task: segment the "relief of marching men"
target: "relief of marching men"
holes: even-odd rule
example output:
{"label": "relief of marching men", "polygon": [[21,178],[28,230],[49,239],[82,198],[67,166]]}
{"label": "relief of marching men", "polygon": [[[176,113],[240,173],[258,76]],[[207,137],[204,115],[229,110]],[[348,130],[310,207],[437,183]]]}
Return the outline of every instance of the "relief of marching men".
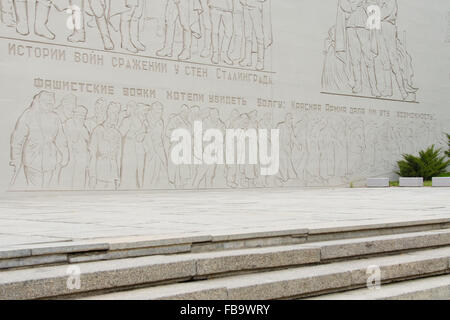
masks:
{"label": "relief of marching men", "polygon": [[[389,174],[395,170],[395,162],[405,153],[414,153],[439,141],[443,133],[436,121],[372,118],[337,114],[303,113],[295,111],[277,114],[282,118],[275,119],[274,110],[251,110],[247,112],[238,109],[220,110],[214,106],[202,107],[196,105],[166,106],[157,101],[147,104],[132,101],[121,103],[100,97],[86,105],[82,105],[78,97],[72,94],[65,95],[57,102],[54,92],[42,91],[33,97],[31,104],[19,117],[11,135],[10,162],[12,169],[11,188],[15,190],[124,190],[157,189],[246,188],[264,187],[344,185],[359,177],[371,175]],[[259,165],[247,164],[200,165],[190,164],[175,165],[169,158],[175,143],[170,141],[174,130],[182,128],[194,135],[194,123],[201,120],[204,130],[211,128],[224,132],[228,129],[280,129],[280,162],[278,175],[261,177]]]}
{"label": "relief of marching men", "polygon": [[[401,38],[398,28],[397,21],[399,9],[397,0],[338,0],[338,6],[336,24],[329,29],[328,37],[325,42],[324,52],[325,56],[322,78],[322,86],[324,90],[337,93],[348,93],[356,95],[367,95],[378,98],[399,99],[407,101],[415,101],[418,89],[414,87],[413,81],[414,73],[411,57],[406,48],[406,39],[405,32]],[[376,5],[379,9],[381,23],[378,28],[370,27],[370,16],[375,13],[369,9]]]}
{"label": "relief of marching men", "polygon": [[[180,61],[191,60],[194,55],[207,63],[233,65],[264,70],[266,50],[273,44],[271,19],[270,0],[92,0],[0,0],[1,20],[8,27],[15,28],[18,35],[27,36],[33,33],[38,36],[48,40],[57,40],[61,37],[67,37],[67,41],[74,43],[89,43],[101,37],[102,49],[110,50],[122,49],[134,54],[141,52],[150,52],[160,57],[174,58]],[[52,19],[57,14],[65,16],[73,27],[73,31],[55,26]],[[154,36],[160,36],[162,45],[154,44]],[[56,30],[63,30],[70,35],[56,35]]]}

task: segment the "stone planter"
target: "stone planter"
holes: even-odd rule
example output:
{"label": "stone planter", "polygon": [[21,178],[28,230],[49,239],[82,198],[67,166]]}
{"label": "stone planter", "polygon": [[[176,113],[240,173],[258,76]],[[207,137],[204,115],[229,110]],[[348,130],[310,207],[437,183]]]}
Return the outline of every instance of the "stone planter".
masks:
{"label": "stone planter", "polygon": [[367,187],[370,188],[386,188],[390,186],[390,179],[388,178],[368,178],[367,181]]}
{"label": "stone planter", "polygon": [[450,187],[450,177],[436,177],[432,179],[432,186],[435,187]]}
{"label": "stone planter", "polygon": [[424,185],[424,179],[421,177],[417,177],[409,178],[401,177],[399,180],[399,186],[402,187],[423,187]]}

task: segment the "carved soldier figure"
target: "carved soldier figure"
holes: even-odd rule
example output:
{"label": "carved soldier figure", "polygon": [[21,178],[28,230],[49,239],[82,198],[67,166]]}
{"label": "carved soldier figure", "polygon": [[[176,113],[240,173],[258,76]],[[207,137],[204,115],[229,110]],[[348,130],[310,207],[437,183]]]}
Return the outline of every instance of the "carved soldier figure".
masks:
{"label": "carved soldier figure", "polygon": [[11,27],[15,26],[15,17],[12,0],[0,0],[0,21],[7,26]]}
{"label": "carved soldier figure", "polygon": [[[196,172],[193,183],[193,188],[200,188],[203,181],[206,188],[212,188],[214,185],[214,181],[216,176],[218,164],[204,164],[199,166],[198,165]],[[220,118],[220,111],[216,108],[211,108],[206,110],[206,115],[203,121],[203,131],[210,129],[220,130],[224,135],[226,130],[225,125]],[[207,143],[204,143],[204,147],[206,147]]]}
{"label": "carved soldier figure", "polygon": [[153,188],[158,187],[161,182],[161,177],[165,177],[168,175],[167,166],[167,157],[165,145],[165,126],[163,118],[164,107],[160,102],[156,102],[151,105],[151,112],[147,114],[147,131],[144,142],[144,146],[146,153],[146,160],[144,186],[146,187]]}
{"label": "carved soldier figure", "polygon": [[57,114],[60,119],[61,123],[65,124],[65,122],[73,117],[73,113],[75,109],[77,106],[77,98],[76,96],[72,94],[67,94],[69,95],[64,96],[61,101],[57,108],[55,109],[55,113]]}
{"label": "carved soldier figure", "polygon": [[66,121],[63,125],[64,131],[68,139],[69,155],[70,155],[68,164],[62,171],[61,177],[63,186],[66,186],[72,189],[84,190],[86,186],[89,163],[89,154],[88,147],[90,136],[88,130],[85,125],[88,110],[83,106],[77,106],[73,113],[73,118]]}
{"label": "carved soldier figure", "polygon": [[146,48],[144,44],[140,41],[140,32],[141,22],[144,15],[145,5],[145,0],[125,0],[121,1],[111,1],[111,16],[120,15],[120,21],[121,47],[133,53],[137,53],[139,51],[144,51]]}
{"label": "carved soldier figure", "polygon": [[277,125],[277,127],[280,131],[280,142],[281,146],[280,155],[280,171],[279,176],[280,180],[284,183],[288,182],[289,180],[297,178],[297,173],[295,169],[293,156],[294,150],[297,146],[297,139],[295,135],[294,122],[293,115],[289,113],[285,115],[285,120]]}
{"label": "carved soldier figure", "polygon": [[156,52],[158,56],[172,57],[175,32],[175,28],[178,20],[180,22],[183,34],[183,48],[181,52],[178,56],[178,60],[189,60],[191,57],[191,52],[192,36],[200,37],[195,28],[196,22],[195,20],[200,18],[195,13],[201,12],[201,3],[197,0],[166,0],[165,19],[165,39],[163,48]]}
{"label": "carved soldier figure", "polygon": [[143,186],[142,182],[143,178],[145,159],[144,142],[146,128],[144,123],[146,119],[146,115],[149,111],[149,107],[142,104],[137,104],[134,102],[129,102],[126,107],[127,109],[125,117],[121,122],[119,129],[121,133],[123,142],[122,153],[121,178],[121,188],[126,189],[139,189]]}
{"label": "carved soldier figure", "polygon": [[398,5],[396,0],[381,0],[381,34],[379,38],[380,57],[383,68],[384,86],[382,90],[383,96],[393,96],[392,75],[393,74],[402,97],[405,101],[408,97],[412,97],[411,100],[415,100],[414,93],[418,90],[412,87],[412,81],[408,75],[413,73],[410,66],[410,61],[406,61],[409,57],[401,57],[399,53],[402,45],[398,39],[397,26]]}
{"label": "carved soldier figure", "polygon": [[94,110],[95,114],[91,117],[87,118],[86,122],[86,126],[91,134],[95,128],[106,120],[106,114],[108,105],[107,104],[106,100],[103,98],[98,98],[95,103]]}
{"label": "carved soldier figure", "polygon": [[[367,0],[339,0],[337,31],[339,37],[340,34],[346,34],[346,39],[340,37],[341,41],[348,41],[348,47],[351,66],[351,72],[354,82],[353,89],[353,93],[357,94],[362,91],[362,70],[363,66],[366,68],[369,80],[369,84],[372,91],[373,96],[379,97],[380,93],[378,92],[374,66],[374,59],[377,53],[373,51],[371,35],[370,31],[367,27],[368,16],[365,5]],[[337,51],[344,51],[342,43],[336,43]],[[345,25],[340,21],[339,17],[345,18]]]}
{"label": "carved soldier figure", "polygon": [[[239,186],[238,183],[238,166],[235,164],[227,164],[225,167],[225,173],[227,187],[236,188]],[[230,129],[239,129],[240,113],[238,109],[233,109],[233,110],[230,115],[230,116],[226,121],[225,125],[227,130]],[[235,155],[237,154],[237,150],[236,145],[233,151]]]}
{"label": "carved soldier figure", "polygon": [[91,187],[95,189],[99,187],[102,189],[117,189],[120,184],[120,172],[122,149],[122,137],[120,132],[117,128],[120,110],[121,109],[120,104],[113,102],[109,104],[107,111],[107,117],[105,122],[95,128],[92,134],[89,147],[90,155],[90,163],[89,172]]}
{"label": "carved soldier figure", "polygon": [[[258,176],[257,170],[257,166],[253,164],[246,163],[242,164],[238,163],[238,176],[239,174],[238,180],[241,188],[245,188],[256,187],[256,180]],[[240,115],[239,122],[239,128],[245,131],[249,129],[255,129],[251,127],[251,120],[249,114],[245,113]],[[237,150],[238,158],[245,159],[250,159],[250,148],[240,149],[238,146]]]}
{"label": "carved soldier figure", "polygon": [[366,150],[365,129],[365,122],[361,119],[356,119],[349,124],[349,131],[347,135],[349,141],[348,144],[348,160],[349,164],[348,169],[349,169],[348,174],[353,175],[359,173],[364,163],[363,158]]}
{"label": "carved soldier figure", "polygon": [[15,179],[22,166],[24,171],[27,183],[33,186],[42,188],[51,186],[52,182],[61,169],[67,165],[69,155],[66,138],[64,134],[62,125],[60,120],[54,111],[55,105],[55,98],[54,94],[46,91],[42,91],[34,97],[31,106],[22,114],[17,122],[11,137],[11,159],[10,163],[14,168],[15,172],[12,182],[14,185]]}
{"label": "carved soldier figure", "polygon": [[[55,40],[55,35],[48,27],[48,21],[51,8],[54,0],[36,0],[35,9],[35,14],[34,31],[36,35],[46,38],[50,40]],[[28,0],[14,0],[13,3],[16,16],[16,29],[19,34],[24,35],[29,35],[29,23],[28,4]]]}
{"label": "carved soldier figure", "polygon": [[298,178],[302,184],[306,184],[306,177],[308,160],[309,156],[308,143],[308,136],[310,129],[308,124],[311,123],[310,118],[308,115],[305,114],[300,116],[300,119],[295,123],[294,128],[294,132],[296,139],[297,148],[294,149],[293,156],[293,161],[295,170]]}
{"label": "carved soldier figure", "polygon": [[107,0],[89,0],[90,9],[94,17],[100,34],[104,45],[105,50],[114,50],[114,45],[110,35],[107,18]]}
{"label": "carved soldier figure", "polygon": [[255,35],[256,39],[257,55],[257,59],[256,70],[264,70],[265,46],[264,40],[263,15],[263,3],[267,0],[239,0],[243,7],[245,33],[245,46],[244,57],[240,62],[241,66],[251,67],[253,64],[252,60],[253,36]]}
{"label": "carved soldier figure", "polygon": [[114,49],[114,44],[111,39],[107,14],[109,11],[110,0],[70,0],[71,8],[71,13],[73,21],[73,25],[75,26],[73,33],[68,38],[69,41],[74,42],[84,42],[86,34],[85,19],[85,14],[87,14],[94,17],[104,45],[105,50],[110,50]]}
{"label": "carved soldier figure", "polygon": [[26,0],[13,0],[13,4],[14,10],[16,17],[16,32],[24,36],[29,34],[28,13],[28,1]]}
{"label": "carved soldier figure", "polygon": [[85,42],[86,38],[84,23],[85,0],[68,0],[70,6],[66,9],[66,13],[70,14],[70,18],[72,19],[73,32],[66,39],[71,42]]}
{"label": "carved soldier figure", "polygon": [[[205,123],[207,128],[217,129],[221,131],[225,137],[226,131],[226,127],[220,116],[220,112],[218,108],[211,108],[209,115]],[[217,164],[212,166],[208,166],[208,170],[206,174],[207,187],[214,187],[214,181],[218,172],[217,168],[222,168],[222,172],[224,173],[223,168],[225,167],[222,165],[217,165]],[[220,159],[218,159],[220,164]]]}
{"label": "carved soldier figure", "polygon": [[200,54],[201,57],[206,58],[211,55],[212,43],[212,26],[210,8],[208,2],[210,0],[200,0],[201,6],[200,20],[201,22],[201,37],[203,40],[203,46],[202,50]]}
{"label": "carved soldier figure", "polygon": [[[218,65],[220,57],[227,64],[232,65],[233,62],[229,55],[233,32],[233,0],[208,0],[212,24],[212,40],[213,54],[211,62]],[[223,27],[224,33],[222,41],[219,41],[220,36],[219,34],[221,25]]]}
{"label": "carved soldier figure", "polygon": [[244,51],[245,47],[244,20],[243,7],[240,0],[233,0],[233,26],[232,47],[230,55],[233,61],[240,61],[245,55]]}
{"label": "carved soldier figure", "polygon": [[[168,153],[170,156],[172,149],[176,143],[171,141],[172,131],[182,128],[187,129],[190,133],[192,130],[191,125],[189,121],[190,115],[190,108],[186,105],[182,105],[179,114],[172,114],[168,122],[166,130],[166,134],[167,144],[169,147]],[[168,162],[168,169],[169,181],[176,189],[181,189],[187,186],[191,177],[191,169],[189,165],[175,165],[170,159]]]}
{"label": "carved soldier figure", "polygon": [[[272,112],[266,112],[258,122],[257,124],[257,128],[259,129],[272,130],[274,127],[273,120],[273,116]],[[260,176],[260,182],[263,187],[275,186],[276,185],[275,176],[274,176],[268,175],[270,176]],[[267,139],[268,137],[268,143],[267,150],[272,150],[272,139],[271,134],[268,134]],[[261,148],[261,146],[258,147]]]}
{"label": "carved soldier figure", "polygon": [[[191,139],[195,139],[194,134],[194,127],[196,122],[203,122],[205,118],[206,118],[208,114],[207,109],[201,109],[199,105],[195,105],[190,107],[189,118],[189,126],[191,135]],[[194,162],[188,165],[190,174],[190,182],[192,185],[196,178],[200,166],[196,164],[196,160],[202,162],[202,152],[198,152],[195,148],[195,144],[192,144],[191,154],[192,154]]]}

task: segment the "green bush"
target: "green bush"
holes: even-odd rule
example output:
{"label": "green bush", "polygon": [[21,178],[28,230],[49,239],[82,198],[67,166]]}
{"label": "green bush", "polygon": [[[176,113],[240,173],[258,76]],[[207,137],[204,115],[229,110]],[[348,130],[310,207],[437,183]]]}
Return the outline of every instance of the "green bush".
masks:
{"label": "green bush", "polygon": [[450,134],[447,134],[448,142],[448,147],[449,149],[445,152],[448,158],[449,157],[450,159]]}
{"label": "green bush", "polygon": [[398,175],[402,177],[422,177],[426,180],[430,180],[434,177],[438,176],[446,172],[446,168],[450,165],[450,160],[446,161],[446,157],[440,155],[442,149],[435,149],[434,145],[426,150],[420,151],[418,157],[413,155],[407,154],[403,155],[403,160],[397,162],[399,168]]}

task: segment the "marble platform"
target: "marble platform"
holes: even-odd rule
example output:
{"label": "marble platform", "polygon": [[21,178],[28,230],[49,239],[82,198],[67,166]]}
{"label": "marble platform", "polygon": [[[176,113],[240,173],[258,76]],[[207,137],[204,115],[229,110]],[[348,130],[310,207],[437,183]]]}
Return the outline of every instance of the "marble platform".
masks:
{"label": "marble platform", "polygon": [[5,249],[17,247],[107,238],[108,239],[145,236],[161,238],[175,238],[197,235],[218,235],[223,236],[241,233],[264,232],[299,229],[335,228],[397,222],[402,222],[450,218],[449,188],[391,189],[342,189],[314,188],[312,189],[266,189],[241,191],[180,191],[141,193],[132,192],[104,193],[10,193],[0,196],[0,248]]}

